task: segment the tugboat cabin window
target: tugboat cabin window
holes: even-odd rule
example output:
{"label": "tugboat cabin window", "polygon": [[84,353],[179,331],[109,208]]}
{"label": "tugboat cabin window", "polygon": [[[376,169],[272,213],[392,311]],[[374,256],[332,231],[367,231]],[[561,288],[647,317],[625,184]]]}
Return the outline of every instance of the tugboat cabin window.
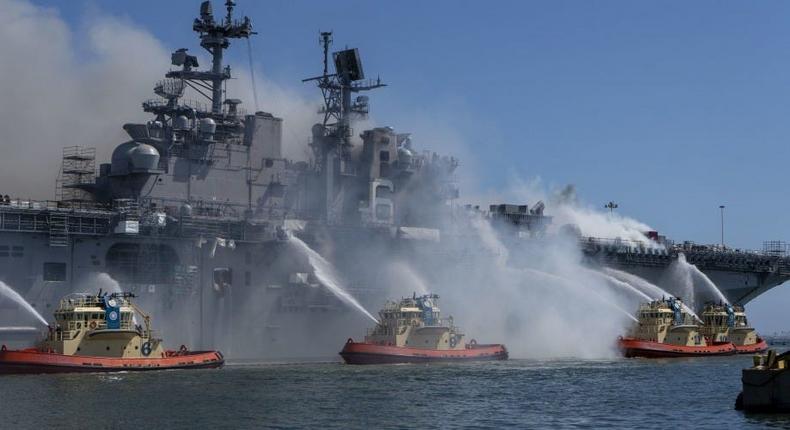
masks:
{"label": "tugboat cabin window", "polygon": [[66,264],[58,262],[44,262],[43,265],[43,281],[59,282],[66,281]]}

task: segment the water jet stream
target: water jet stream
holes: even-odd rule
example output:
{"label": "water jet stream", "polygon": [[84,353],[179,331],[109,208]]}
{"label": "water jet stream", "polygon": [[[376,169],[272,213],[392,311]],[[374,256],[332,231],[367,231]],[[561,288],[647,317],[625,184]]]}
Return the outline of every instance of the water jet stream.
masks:
{"label": "water jet stream", "polygon": [[8,298],[12,300],[35,317],[40,322],[45,326],[48,326],[48,322],[37,312],[33,306],[29,303],[18,293],[5,283],[0,282],[0,295]]}
{"label": "water jet stream", "polygon": [[694,265],[687,262],[685,255],[683,253],[679,253],[678,258],[680,265],[690,271],[691,275],[696,277],[702,280],[703,285],[715,295],[718,300],[724,303],[730,303],[723,294],[707,275],[699,269]]}
{"label": "water jet stream", "polygon": [[342,287],[339,277],[330,263],[300,239],[294,235],[290,235],[290,241],[304,254],[308,257],[309,262],[313,269],[316,277],[321,283],[325,287],[339,299],[350,305],[378,324],[378,320],[371,314],[349,293]]}
{"label": "water jet stream", "polygon": [[[603,270],[610,275],[634,286],[637,288],[641,287],[643,290],[648,290],[653,299],[664,298],[674,296],[662,288],[636,275],[623,271],[604,266]],[[698,315],[689,307],[685,303],[681,302],[684,310],[692,316],[696,320],[701,323],[703,322]]]}
{"label": "water jet stream", "polygon": [[[567,288],[574,289],[578,288],[576,284],[571,280],[551,273],[529,268],[523,268],[521,270],[558,281],[559,283]],[[603,303],[617,310],[632,320],[638,323],[638,321],[632,314],[606,299],[598,293],[591,289],[587,290],[597,297]]]}
{"label": "water jet stream", "polygon": [[585,269],[590,273],[601,278],[610,283],[626,290],[634,293],[638,295],[641,299],[651,300],[651,297],[646,294],[629,283],[618,279],[610,275],[595,270],[589,269]]}

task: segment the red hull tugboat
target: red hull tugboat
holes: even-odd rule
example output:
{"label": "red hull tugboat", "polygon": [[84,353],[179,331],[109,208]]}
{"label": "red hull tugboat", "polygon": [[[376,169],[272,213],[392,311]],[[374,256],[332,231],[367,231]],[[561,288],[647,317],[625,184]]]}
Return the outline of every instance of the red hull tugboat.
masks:
{"label": "red hull tugboat", "polygon": [[[165,350],[161,339],[156,338],[150,327],[150,318],[131,302],[132,293],[119,293],[108,295],[97,295],[72,295],[62,299],[55,313],[56,326],[50,328],[46,339],[35,348],[20,350],[9,350],[3,345],[0,349],[0,374],[35,373],[100,372],[206,368],[215,368],[223,365],[224,359],[219,351],[189,351],[184,345],[177,351]],[[135,313],[143,318],[145,328],[135,324]]]}
{"label": "red hull tugboat", "polygon": [[732,342],[738,354],[751,354],[762,353],[768,349],[767,342],[758,335],[755,329],[749,326],[743,306],[718,303],[707,303],[704,308],[702,314],[703,323],[702,332],[709,339],[719,342]]}
{"label": "red hull tugboat", "polygon": [[703,334],[691,315],[684,311],[680,299],[670,297],[666,299],[657,300],[641,305],[637,314],[638,322],[632,330],[630,336],[619,338],[619,346],[626,357],[637,357],[658,358],[730,355],[737,353],[735,347],[731,342],[717,341],[709,342]]}
{"label": "red hull tugboat", "polygon": [[438,297],[435,293],[418,297],[405,298],[398,302],[388,302],[380,312],[380,322],[367,335],[364,342],[355,342],[350,338],[340,353],[347,364],[379,364],[441,362],[495,360],[504,360],[508,358],[508,352],[503,344],[479,344],[473,339],[466,343],[464,334],[453,324],[452,316],[445,321],[439,318],[440,311],[436,304]]}

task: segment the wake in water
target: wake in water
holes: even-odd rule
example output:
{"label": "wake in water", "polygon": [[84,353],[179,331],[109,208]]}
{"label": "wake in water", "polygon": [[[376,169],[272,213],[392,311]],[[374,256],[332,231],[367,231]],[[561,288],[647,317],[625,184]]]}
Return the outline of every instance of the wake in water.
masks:
{"label": "wake in water", "polygon": [[1,281],[0,284],[0,296],[8,298],[15,302],[32,315],[40,322],[46,327],[49,323],[37,312],[33,306],[29,303],[20,295],[9,286]]}
{"label": "wake in water", "polygon": [[300,239],[294,235],[290,235],[290,240],[303,254],[307,256],[316,276],[321,283],[326,288],[342,301],[350,305],[375,322],[379,321],[371,314],[350,294],[343,288],[339,277],[330,263]]}

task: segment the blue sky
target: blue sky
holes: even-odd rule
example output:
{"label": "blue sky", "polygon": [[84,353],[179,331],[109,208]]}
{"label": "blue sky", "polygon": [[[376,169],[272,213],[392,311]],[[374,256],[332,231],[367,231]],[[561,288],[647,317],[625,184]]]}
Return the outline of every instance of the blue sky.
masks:
{"label": "blue sky", "polygon": [[[790,206],[785,187],[790,130],[790,2],[683,1],[430,1],[373,2],[340,0],[331,2],[239,0],[238,11],[250,16],[259,35],[253,40],[255,62],[270,79],[310,96],[316,90],[298,81],[320,71],[319,30],[335,30],[335,47],[360,47],[368,76],[380,75],[391,86],[372,94],[372,112],[376,120],[405,131],[426,118],[457,133],[474,156],[474,163],[482,189],[495,191],[508,187],[514,176],[524,179],[540,177],[545,184],[575,184],[583,201],[600,206],[612,199],[620,204],[620,212],[644,222],[676,239],[708,243],[720,241],[719,204],[726,205],[726,242],[735,247],[759,249],[763,240],[788,240],[786,215]],[[54,6],[76,28],[93,10],[123,18],[149,31],[171,49],[186,47],[199,51],[190,25],[198,10],[198,0],[74,1],[65,2],[37,0],[37,4]],[[230,57],[245,65],[246,47],[237,44]],[[433,146],[416,135],[414,141],[424,148]],[[264,109],[277,113],[277,108],[262,101]],[[222,1],[215,1],[215,14],[221,14]]]}

